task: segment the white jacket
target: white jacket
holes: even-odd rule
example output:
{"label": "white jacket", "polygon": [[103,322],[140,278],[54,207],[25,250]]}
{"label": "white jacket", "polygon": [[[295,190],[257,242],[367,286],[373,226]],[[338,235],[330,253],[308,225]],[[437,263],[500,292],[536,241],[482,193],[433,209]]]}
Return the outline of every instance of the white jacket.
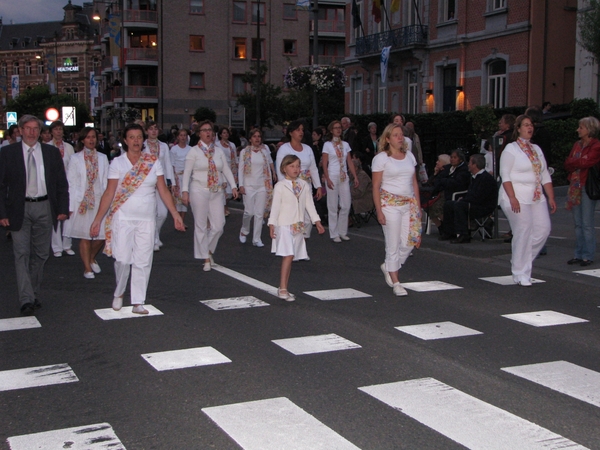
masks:
{"label": "white jacket", "polygon": [[[167,144],[159,140],[158,139],[159,149],[159,155],[158,159],[163,167],[165,183],[170,180],[173,186],[175,183],[174,170],[171,161],[169,148]],[[149,145],[147,139],[144,143],[144,152],[150,153]]]}
{"label": "white jacket", "polygon": [[[73,212],[78,210],[79,206],[83,200],[87,186],[87,178],[86,167],[84,157],[84,152],[81,151],[71,156],[67,172],[67,177],[69,185],[69,211]],[[106,155],[97,151],[98,159],[98,178],[102,184],[102,194],[105,190],[107,186],[109,164]]]}
{"label": "white jacket", "polygon": [[[75,153],[73,146],[67,142],[63,140],[63,148],[64,152],[63,157],[63,161],[65,168],[65,170],[67,170],[69,165],[70,159]],[[48,144],[56,147],[59,148],[54,139],[52,139]]]}
{"label": "white jacket", "polygon": [[274,188],[273,200],[268,225],[281,226],[285,226],[300,222],[304,222],[305,212],[308,212],[310,218],[312,223],[316,223],[320,218],[316,211],[312,196],[312,188],[304,181],[298,178],[296,181],[303,186],[298,200],[292,189],[291,181],[285,180],[278,182]]}

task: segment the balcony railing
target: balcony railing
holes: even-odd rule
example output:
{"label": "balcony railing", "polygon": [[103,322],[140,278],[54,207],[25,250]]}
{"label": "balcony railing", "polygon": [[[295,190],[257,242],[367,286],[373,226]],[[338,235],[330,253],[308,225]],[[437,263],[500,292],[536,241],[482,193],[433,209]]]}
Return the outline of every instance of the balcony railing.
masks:
{"label": "balcony railing", "polygon": [[158,48],[125,48],[125,61],[135,60],[142,61],[158,61]]}
{"label": "balcony railing", "polygon": [[424,25],[412,25],[362,37],[357,39],[355,53],[358,56],[380,53],[384,47],[390,46],[394,49],[417,45],[422,45],[427,43],[428,33],[428,27]]}
{"label": "balcony railing", "polygon": [[[345,33],[345,21],[341,20],[318,20],[318,29],[319,33],[324,32],[332,32]],[[314,33],[314,20],[310,22],[310,31]]]}
{"label": "balcony railing", "polygon": [[157,16],[157,12],[148,10],[124,10],[124,22],[139,22],[158,23]]}
{"label": "balcony railing", "polygon": [[119,86],[108,89],[102,93],[102,103],[110,103],[117,102],[119,103],[123,101],[123,92],[124,92],[126,100],[137,99],[158,99],[158,86],[134,86],[130,85],[125,87]]}
{"label": "balcony railing", "polygon": [[[318,59],[319,65],[340,65],[343,61],[345,58],[345,56],[337,56],[323,55],[319,55]],[[310,61],[310,65],[314,64],[314,58],[311,54]]]}

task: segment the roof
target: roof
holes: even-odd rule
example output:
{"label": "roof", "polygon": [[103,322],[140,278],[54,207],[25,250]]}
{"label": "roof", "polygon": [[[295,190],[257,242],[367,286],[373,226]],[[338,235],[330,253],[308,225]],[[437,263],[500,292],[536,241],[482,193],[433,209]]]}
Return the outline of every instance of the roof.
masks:
{"label": "roof", "polygon": [[53,39],[56,32],[60,33],[62,28],[62,22],[56,21],[54,22],[43,22],[19,24],[0,25],[0,51],[5,51],[15,49],[34,49],[38,47],[39,42],[44,39],[49,40]]}

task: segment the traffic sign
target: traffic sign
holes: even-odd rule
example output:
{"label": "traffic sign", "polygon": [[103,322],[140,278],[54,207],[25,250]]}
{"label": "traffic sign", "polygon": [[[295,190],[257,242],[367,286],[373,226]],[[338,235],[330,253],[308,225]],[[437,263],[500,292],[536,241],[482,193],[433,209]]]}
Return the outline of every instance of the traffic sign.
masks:
{"label": "traffic sign", "polygon": [[14,124],[17,124],[17,113],[15,112],[8,112],[6,113],[7,121],[7,126],[9,126],[9,127]]}
{"label": "traffic sign", "polygon": [[76,124],[75,113],[76,108],[75,107],[71,107],[63,106],[62,108],[62,112],[63,122],[65,126],[75,126]]}

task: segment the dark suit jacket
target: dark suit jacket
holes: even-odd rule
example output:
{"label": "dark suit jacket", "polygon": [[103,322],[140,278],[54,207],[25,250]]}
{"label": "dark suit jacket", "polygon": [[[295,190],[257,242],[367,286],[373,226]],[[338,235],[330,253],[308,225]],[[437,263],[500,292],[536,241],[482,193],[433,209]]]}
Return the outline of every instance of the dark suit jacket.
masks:
{"label": "dark suit jacket", "polygon": [[108,139],[103,139],[102,141],[98,141],[97,148],[95,149],[101,153],[105,154],[109,160],[111,159],[110,154],[111,150],[110,145]]}
{"label": "dark suit jacket", "polygon": [[[14,231],[20,230],[23,224],[25,205],[26,183],[27,185],[25,162],[23,155],[22,144],[19,142],[2,148],[0,152],[0,219],[8,218],[10,223],[8,229]],[[69,201],[68,184],[62,158],[57,148],[46,144],[41,144],[47,192],[51,207],[54,226],[56,228],[58,214],[69,214]]]}
{"label": "dark suit jacket", "polygon": [[452,174],[450,174],[451,164],[445,165],[443,170],[438,174],[440,175],[437,179],[432,192],[432,196],[437,195],[439,192],[444,191],[445,201],[449,201],[452,200],[452,195],[456,192],[465,191],[469,189],[471,176],[466,163],[463,163],[458,166]]}
{"label": "dark suit jacket", "polygon": [[493,176],[484,170],[484,171],[476,176],[472,181],[468,191],[464,197],[459,201],[465,201],[471,203],[471,205],[481,208],[485,211],[482,215],[490,214],[494,209],[497,204],[498,192],[498,186]]}

